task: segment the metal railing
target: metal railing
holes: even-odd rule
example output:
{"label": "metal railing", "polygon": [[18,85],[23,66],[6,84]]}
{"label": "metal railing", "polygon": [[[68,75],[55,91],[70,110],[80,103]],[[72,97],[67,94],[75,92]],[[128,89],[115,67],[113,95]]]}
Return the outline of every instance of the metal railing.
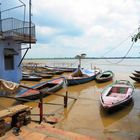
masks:
{"label": "metal railing", "polygon": [[[25,36],[23,37],[28,36],[30,35],[29,32],[29,27],[23,27],[25,28],[21,28],[10,30],[3,32],[3,36],[6,37],[13,37],[11,36],[15,37],[20,36]],[[31,38],[32,37],[36,38],[35,37],[35,26],[31,27]]]}
{"label": "metal railing", "polygon": [[[1,30],[3,31],[1,31],[5,37],[12,36],[29,36],[30,34],[30,29],[29,22],[25,22],[14,18],[6,18],[8,19],[4,19],[0,21],[1,22],[0,26],[1,24]],[[35,38],[35,26],[32,22],[31,27],[31,36]]]}

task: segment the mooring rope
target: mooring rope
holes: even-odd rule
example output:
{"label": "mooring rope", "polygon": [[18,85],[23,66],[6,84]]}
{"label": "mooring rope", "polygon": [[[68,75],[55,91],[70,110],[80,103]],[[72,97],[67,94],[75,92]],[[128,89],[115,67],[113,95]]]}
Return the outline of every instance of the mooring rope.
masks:
{"label": "mooring rope", "polygon": [[[108,51],[105,53],[104,54],[102,57],[103,57],[110,52],[117,48],[121,47],[122,44],[130,38],[130,36],[131,36],[138,30],[136,29],[133,33],[129,35],[126,39],[121,42],[116,46],[112,48]],[[132,43],[130,47],[126,53],[122,58],[122,59],[114,63],[106,59],[104,59],[108,62],[112,64],[118,64],[122,62],[126,57],[129,53],[133,46],[135,42],[136,41],[132,41]]]}
{"label": "mooring rope", "polygon": [[127,56],[132,48],[135,42],[133,41],[130,47],[126,53],[121,60],[120,60],[116,62],[112,62],[106,59],[105,60],[110,63],[113,64],[118,64],[122,62]]}
{"label": "mooring rope", "polygon": [[127,38],[122,41],[117,45],[106,52],[102,55],[102,57],[106,57],[104,56],[113,50],[117,48],[121,47],[121,45],[131,37],[132,37],[132,36],[137,30],[136,28],[133,33],[130,34]]}

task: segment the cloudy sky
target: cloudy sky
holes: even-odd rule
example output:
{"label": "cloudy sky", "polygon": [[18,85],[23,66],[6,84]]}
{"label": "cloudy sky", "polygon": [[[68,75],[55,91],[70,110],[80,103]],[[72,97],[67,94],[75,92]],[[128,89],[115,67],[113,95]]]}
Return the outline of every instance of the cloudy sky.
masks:
{"label": "cloudy sky", "polygon": [[[32,45],[32,49],[28,53],[26,57],[34,58],[36,57],[40,58],[45,57],[73,57],[77,55],[77,54],[86,53],[88,57],[117,56],[125,56],[132,44],[131,39],[132,35],[137,32],[137,29],[140,24],[140,0],[32,0],[32,20],[36,26],[36,34],[37,40],[36,44]],[[129,56],[140,56],[140,40],[136,43],[135,43],[128,55]],[[22,0],[28,5],[27,0]]]}

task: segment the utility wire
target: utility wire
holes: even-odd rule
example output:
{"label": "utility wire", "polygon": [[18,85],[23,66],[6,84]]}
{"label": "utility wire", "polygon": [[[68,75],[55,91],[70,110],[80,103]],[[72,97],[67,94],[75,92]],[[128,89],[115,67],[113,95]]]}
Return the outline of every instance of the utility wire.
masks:
{"label": "utility wire", "polygon": [[122,44],[130,38],[130,35],[131,37],[133,33],[134,34],[137,30],[137,29],[132,33],[127,37],[127,38],[122,41],[116,46],[112,48],[103,54],[102,57],[103,57],[107,54],[115,49],[119,48],[119,46],[120,48]]}
{"label": "utility wire", "polygon": [[130,36],[132,36],[137,30],[136,28],[135,31],[128,36],[127,38],[122,41],[117,45],[106,52],[102,55],[102,57],[106,57],[104,56],[115,49],[119,48],[119,46],[120,48],[122,44],[130,38]]}
{"label": "utility wire", "polygon": [[[105,61],[106,61],[112,64],[118,64],[124,60],[127,56],[132,48],[135,42],[133,41],[130,47],[126,53],[122,58],[122,59],[116,62],[115,63],[110,61],[106,59]],[[103,57],[108,53],[115,49],[120,47],[122,43],[123,44],[126,40],[127,41],[130,36],[129,36],[119,44],[118,47],[116,47],[112,48],[103,55]],[[132,33],[134,34],[136,31],[136,30]],[[132,35],[131,34],[131,36],[132,36]]]}
{"label": "utility wire", "polygon": [[115,63],[108,60],[105,60],[108,62],[114,64],[118,64],[124,60],[127,56],[132,48],[135,42],[133,41],[130,47],[122,59],[116,62]]}
{"label": "utility wire", "polygon": [[121,42],[116,46],[112,48],[105,53],[104,53],[102,57],[106,57],[104,56],[109,53],[115,49],[119,48],[119,46],[120,48],[122,44],[129,39],[130,36],[128,37],[124,40]]}

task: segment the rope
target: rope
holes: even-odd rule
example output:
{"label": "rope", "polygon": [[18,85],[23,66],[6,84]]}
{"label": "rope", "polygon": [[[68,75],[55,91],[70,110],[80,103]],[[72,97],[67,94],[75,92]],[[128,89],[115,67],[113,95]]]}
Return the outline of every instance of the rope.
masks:
{"label": "rope", "polygon": [[126,39],[121,42],[116,46],[112,48],[102,55],[103,58],[106,54],[107,54],[115,49],[119,48],[120,46],[121,48],[121,44],[122,44],[126,41],[127,41],[129,37],[126,38]]}
{"label": "rope", "polygon": [[[138,30],[136,29],[133,33],[128,36],[126,39],[121,42],[116,46],[112,48],[108,51],[105,53],[104,53],[102,57],[103,57],[110,52],[115,49],[120,47],[121,45],[122,44],[129,39],[130,35],[131,37],[132,35],[133,34]],[[124,57],[120,60],[114,63],[106,59],[105,60],[110,63],[113,64],[118,64],[124,60],[130,51],[133,46],[133,45],[135,42],[133,40],[132,44],[127,52]]]}
{"label": "rope", "polygon": [[116,46],[112,48],[102,55],[102,57],[103,57],[110,52],[115,49],[121,47],[121,43],[122,44],[130,38],[130,35],[131,37],[133,33],[134,34],[137,30],[136,28],[135,31],[128,36],[127,38],[122,41]]}
{"label": "rope", "polygon": [[122,59],[114,63],[110,61],[105,59],[106,61],[112,64],[118,64],[124,60],[129,53],[133,46],[135,42],[133,41],[130,47]]}

